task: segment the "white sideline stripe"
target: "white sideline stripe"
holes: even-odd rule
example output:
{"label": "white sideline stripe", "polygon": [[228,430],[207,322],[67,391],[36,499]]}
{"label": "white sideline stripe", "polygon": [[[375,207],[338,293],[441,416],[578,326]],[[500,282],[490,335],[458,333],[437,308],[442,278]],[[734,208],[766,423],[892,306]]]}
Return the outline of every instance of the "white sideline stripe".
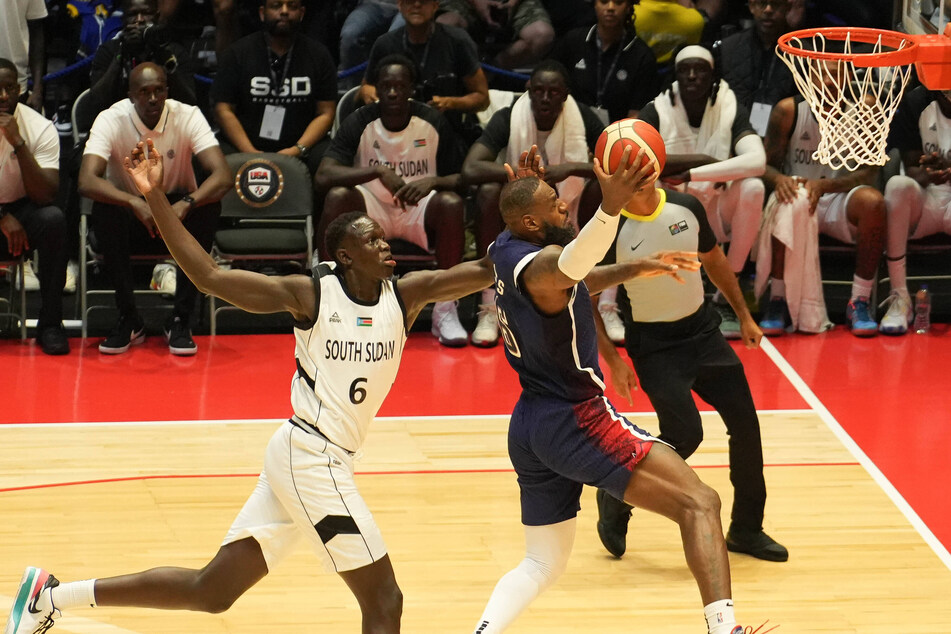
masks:
{"label": "white sideline stripe", "polygon": [[762,338],[760,346],[826,425],[883,490],[944,564],[951,570],[951,555],[919,516],[887,478],[841,426],[811,389],[766,337]]}
{"label": "white sideline stripe", "polygon": [[[72,632],[76,634],[139,634],[138,632],[126,629],[100,621],[82,617],[68,615],[64,615],[55,620],[54,628],[56,632]],[[13,597],[4,595],[0,595],[0,603],[7,605],[12,605],[14,601]]]}
{"label": "white sideline stripe", "polygon": [[[96,421],[84,422],[20,423],[0,424],[0,431],[9,428],[24,428],[55,427],[59,428],[106,427],[168,426],[191,425],[237,425],[276,424],[285,422],[288,418],[264,418],[262,419],[223,419],[156,421],[122,421],[110,422]],[[421,415],[419,416],[391,416],[377,417],[375,421],[403,422],[426,421],[473,420],[508,420],[510,415]],[[757,414],[803,414],[812,413],[811,409],[796,409],[757,410]],[[655,412],[649,411],[640,412],[619,412],[625,416],[656,416]],[[701,416],[713,416],[718,415],[716,411],[700,411]]]}

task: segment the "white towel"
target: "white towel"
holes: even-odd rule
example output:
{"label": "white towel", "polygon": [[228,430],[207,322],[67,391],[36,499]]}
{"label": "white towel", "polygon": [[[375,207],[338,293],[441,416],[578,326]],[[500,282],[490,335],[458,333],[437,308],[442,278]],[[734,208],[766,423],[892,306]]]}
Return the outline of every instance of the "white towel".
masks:
{"label": "white towel", "polygon": [[769,277],[772,259],[772,241],[774,237],[785,245],[784,276],[787,304],[794,329],[802,332],[817,333],[830,329],[832,325],[828,318],[823,294],[818,246],[818,219],[816,213],[809,213],[809,200],[805,187],[800,187],[796,200],[789,204],[779,204],[774,193],[770,198],[764,211],[763,222],[756,251],[756,273],[755,292],[758,297],[762,295]]}
{"label": "white towel", "polygon": [[[553,165],[569,162],[586,162],[590,160],[583,119],[576,101],[569,95],[544,145],[544,153],[549,164]],[[537,145],[537,129],[528,93],[524,93],[513,105],[510,118],[510,133],[507,147],[505,151],[506,160],[513,168],[517,166],[521,153],[530,149],[532,145]],[[577,209],[581,194],[586,182],[585,178],[572,176],[557,184],[558,196],[568,204],[573,222],[577,223]]]}
{"label": "white towel", "polygon": [[[726,81],[721,79],[716,101],[712,105],[708,102],[698,133],[692,131],[679,91],[678,83],[674,82],[669,92],[661,93],[654,101],[659,121],[659,133],[665,142],[667,155],[699,153],[709,155],[718,160],[730,159],[733,147],[732,130],[737,108],[736,96]],[[673,103],[671,100],[671,94],[677,96]]]}

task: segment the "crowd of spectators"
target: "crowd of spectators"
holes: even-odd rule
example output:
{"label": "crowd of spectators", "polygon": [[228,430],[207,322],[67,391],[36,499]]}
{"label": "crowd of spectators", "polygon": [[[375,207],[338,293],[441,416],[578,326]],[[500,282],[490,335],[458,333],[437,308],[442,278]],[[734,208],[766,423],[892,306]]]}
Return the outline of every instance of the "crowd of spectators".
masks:
{"label": "crowd of spectators", "polygon": [[[921,89],[910,91],[893,140],[907,173],[885,184],[875,167],[844,175],[812,165],[810,150],[819,137],[786,67],[773,52],[777,38],[791,29],[839,24],[891,28],[891,2],[792,0],[161,0],[25,0],[2,3],[0,35],[0,230],[0,252],[38,252],[38,277],[29,266],[28,288],[39,287],[44,298],[37,339],[47,354],[68,353],[58,288],[75,289],[73,265],[68,261],[77,232],[79,194],[95,201],[93,224],[103,244],[121,318],[100,351],[124,353],[143,333],[132,299],[127,263],[130,251],[153,239],[154,225],[117,168],[123,142],[150,135],[174,163],[176,208],[202,244],[209,247],[228,179],[223,155],[233,152],[276,152],[301,159],[315,178],[314,243],[323,248],[322,231],[333,218],[349,210],[364,210],[386,227],[387,234],[431,251],[440,269],[463,259],[468,225],[478,257],[501,229],[497,200],[506,176],[501,164],[535,143],[547,168],[546,179],[568,204],[574,224],[583,225],[601,202],[591,158],[601,127],[623,117],[641,117],[659,129],[669,148],[662,184],[699,197],[737,278],[750,287],[756,252],[757,292],[764,294],[763,328],[772,334],[829,328],[813,256],[818,232],[857,246],[855,280],[847,312],[848,325],[857,336],[907,331],[912,308],[904,276],[906,239],[950,231],[951,107],[946,97]],[[443,345],[496,345],[499,325],[487,291],[471,338],[462,327],[454,303],[435,306],[432,332]],[[179,274],[175,309],[165,329],[172,354],[195,354],[190,328],[195,289]],[[884,319],[877,321],[870,287],[884,258],[893,284]],[[599,307],[613,341],[624,342],[613,293],[603,292]],[[71,105],[83,92],[95,121],[70,121]],[[736,315],[720,301],[723,334],[738,336]],[[50,76],[47,69],[75,65],[71,72]],[[810,236],[805,253],[794,232]]]}

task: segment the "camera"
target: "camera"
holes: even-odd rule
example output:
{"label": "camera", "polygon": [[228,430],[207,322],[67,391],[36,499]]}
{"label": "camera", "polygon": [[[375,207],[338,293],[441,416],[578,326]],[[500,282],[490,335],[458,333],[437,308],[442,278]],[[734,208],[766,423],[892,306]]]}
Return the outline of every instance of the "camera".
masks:
{"label": "camera", "polygon": [[148,23],[141,32],[141,36],[146,48],[151,49],[164,48],[170,43],[171,39],[169,31],[164,25],[153,23]]}
{"label": "camera", "polygon": [[424,80],[418,84],[416,92],[418,99],[424,103],[428,102],[435,96],[447,96],[456,94],[456,75],[453,73],[444,73]]}

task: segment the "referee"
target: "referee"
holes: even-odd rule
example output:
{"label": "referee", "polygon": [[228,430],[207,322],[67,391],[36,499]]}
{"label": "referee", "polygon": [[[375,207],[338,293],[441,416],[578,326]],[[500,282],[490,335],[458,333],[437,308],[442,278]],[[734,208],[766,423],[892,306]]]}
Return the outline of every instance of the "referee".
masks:
{"label": "referee", "polygon": [[[624,283],[618,293],[618,306],[625,325],[626,348],[642,387],[658,415],[661,439],[672,445],[684,460],[694,453],[702,440],[701,418],[690,391],[694,392],[716,409],[725,423],[729,437],[730,478],[735,491],[730,527],[726,539],[728,549],[771,561],[787,561],[788,550],[768,536],[762,528],[766,496],[759,422],[742,363],[719,330],[720,316],[705,297],[700,272],[683,271],[684,285],[669,277],[639,278]],[[729,301],[740,320],[742,340],[749,349],[758,347],[762,334],[745,304],[739,285],[716,239],[701,203],[691,195],[660,189],[648,189],[627,203],[615,242],[604,259],[606,263],[622,262],[663,250],[696,251],[709,278]],[[605,549],[621,558],[626,548],[626,533],[632,507],[599,489],[597,497],[599,511],[598,532]],[[597,316],[600,351],[610,370],[612,383],[619,394],[628,396],[638,381],[607,336]]]}

